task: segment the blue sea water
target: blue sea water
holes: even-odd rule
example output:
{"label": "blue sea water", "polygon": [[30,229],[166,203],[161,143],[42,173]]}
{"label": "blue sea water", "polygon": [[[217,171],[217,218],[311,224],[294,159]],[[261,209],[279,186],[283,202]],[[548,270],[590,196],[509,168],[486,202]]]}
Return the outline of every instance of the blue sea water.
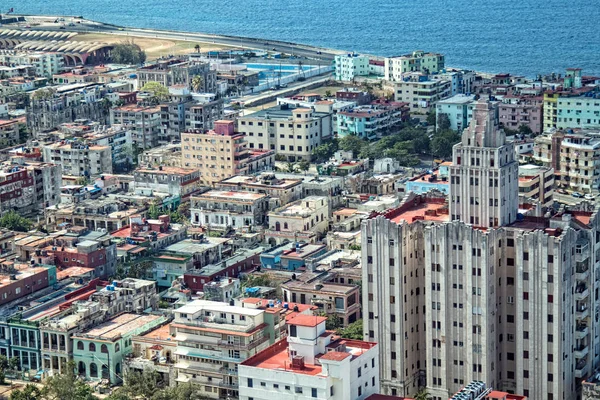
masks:
{"label": "blue sea water", "polygon": [[4,0],[1,8],[14,7],[17,13],[82,15],[87,18],[128,26],[226,34],[289,41],[385,56],[402,54],[417,49],[445,53],[447,65],[489,72],[507,72],[534,77],[538,73],[563,72],[566,67],[581,67],[586,75],[600,75],[600,0],[178,0],[174,1],[166,0]]}

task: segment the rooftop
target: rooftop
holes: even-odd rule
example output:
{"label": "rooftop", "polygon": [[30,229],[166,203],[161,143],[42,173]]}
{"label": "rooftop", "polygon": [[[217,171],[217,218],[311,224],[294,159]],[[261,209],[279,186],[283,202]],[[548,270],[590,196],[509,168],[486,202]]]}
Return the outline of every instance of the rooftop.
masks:
{"label": "rooftop", "polygon": [[233,201],[252,201],[264,198],[267,196],[259,193],[245,192],[238,192],[226,191],[212,190],[205,193],[195,198],[198,199],[217,199]]}
{"label": "rooftop", "polygon": [[224,238],[217,238],[209,237],[201,240],[186,239],[168,246],[165,250],[172,252],[188,254],[201,253],[213,248],[215,248],[225,243],[230,239]]}
{"label": "rooftop", "polygon": [[145,325],[159,319],[159,316],[151,315],[141,315],[125,313],[118,316],[78,335],[78,337],[90,338],[104,340],[114,340],[119,338],[126,334],[131,333],[141,328]]}
{"label": "rooftop", "polygon": [[327,321],[327,317],[307,315],[305,314],[299,314],[286,322],[291,325],[309,327],[315,327],[324,322]]}
{"label": "rooftop", "polygon": [[397,208],[387,211],[384,215],[384,217],[396,223],[400,223],[402,221],[409,223],[419,220],[439,222],[446,222],[449,220],[449,216],[445,198],[428,198],[424,196],[416,196],[411,199],[409,199]]}

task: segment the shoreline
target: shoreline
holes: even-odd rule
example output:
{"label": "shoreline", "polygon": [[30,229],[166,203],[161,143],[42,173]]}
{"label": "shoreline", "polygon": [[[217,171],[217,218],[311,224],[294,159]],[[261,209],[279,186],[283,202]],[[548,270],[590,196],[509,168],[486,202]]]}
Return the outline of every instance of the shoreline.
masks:
{"label": "shoreline", "polygon": [[[350,53],[348,51],[300,43],[252,37],[239,36],[228,34],[222,34],[164,29],[144,28],[119,25],[112,23],[99,21],[80,16],[68,15],[9,14],[11,16],[25,18],[27,22],[35,23],[36,20],[54,20],[62,18],[80,21],[76,26],[67,28],[81,28],[87,26],[91,29],[67,29],[65,30],[83,34],[90,33],[112,35],[127,37],[132,36],[151,39],[194,41],[210,44],[217,44],[232,47],[238,47],[264,51],[273,48],[283,53],[305,55],[310,58],[323,61],[333,61],[335,55]],[[523,76],[529,80],[533,80],[536,76],[518,75],[506,71],[498,72],[479,71],[465,67],[457,67],[448,65],[446,69],[456,69],[472,71],[479,75],[486,76],[492,76],[508,72],[512,76]],[[56,26],[32,26],[29,30],[56,30]],[[359,53],[372,59],[382,61],[385,57],[367,53]],[[7,29],[16,24],[6,24]],[[0,25],[0,29],[4,28],[4,25]]]}

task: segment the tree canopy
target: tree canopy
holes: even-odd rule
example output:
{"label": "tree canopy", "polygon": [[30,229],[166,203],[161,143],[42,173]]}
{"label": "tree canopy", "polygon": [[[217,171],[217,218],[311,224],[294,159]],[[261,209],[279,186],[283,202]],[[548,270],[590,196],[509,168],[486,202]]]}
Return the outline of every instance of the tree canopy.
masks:
{"label": "tree canopy", "polygon": [[119,64],[143,64],[146,59],[146,55],[144,51],[140,47],[140,46],[132,42],[126,42],[122,43],[114,44],[111,54],[111,58],[112,62]]}
{"label": "tree canopy", "polygon": [[151,100],[157,103],[167,99],[169,96],[169,91],[165,86],[158,82],[154,81],[150,81],[144,85],[141,89],[142,92],[146,92],[150,93],[152,97]]}
{"label": "tree canopy", "polygon": [[360,319],[350,324],[345,328],[338,329],[337,332],[342,338],[360,340],[364,340],[363,331],[363,321],[364,320]]}
{"label": "tree canopy", "polygon": [[22,232],[26,232],[30,230],[33,224],[30,220],[22,216],[15,211],[11,210],[5,214],[0,218],[0,227],[6,228],[10,230],[18,231]]}
{"label": "tree canopy", "polygon": [[452,146],[459,142],[461,138],[459,134],[455,131],[447,129],[448,130],[442,130],[435,133],[431,141],[431,153],[436,157],[446,158],[452,156]]}

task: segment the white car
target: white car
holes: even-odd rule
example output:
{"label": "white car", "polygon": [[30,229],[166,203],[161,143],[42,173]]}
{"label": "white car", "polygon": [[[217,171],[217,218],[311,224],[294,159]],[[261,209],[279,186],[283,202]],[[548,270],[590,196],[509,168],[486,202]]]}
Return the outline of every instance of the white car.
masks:
{"label": "white car", "polygon": [[591,194],[585,194],[584,198],[588,200],[595,200],[595,196]]}

